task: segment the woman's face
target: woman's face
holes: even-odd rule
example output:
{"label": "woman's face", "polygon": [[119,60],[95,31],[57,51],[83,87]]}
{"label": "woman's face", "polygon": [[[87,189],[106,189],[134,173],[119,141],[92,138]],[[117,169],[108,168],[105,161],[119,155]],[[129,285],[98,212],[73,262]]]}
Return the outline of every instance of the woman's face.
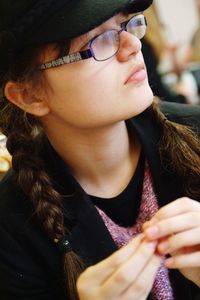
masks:
{"label": "woman's face", "polygon": [[[111,58],[105,61],[96,61],[92,58],[50,69],[44,71],[49,88],[46,95],[46,100],[48,104],[50,111],[48,116],[44,117],[44,121],[49,119],[62,124],[79,128],[92,128],[105,126],[137,115],[146,109],[152,103],[153,95],[148,83],[147,75],[141,51],[141,43],[139,39],[127,32],[124,31],[120,33],[120,48],[117,54]],[[95,29],[73,40],[70,47],[70,53],[76,52],[82,50],[82,48],[90,39],[104,31],[111,29],[120,29],[119,24],[124,21],[125,17],[121,15],[117,15]],[[54,59],[56,55],[53,51],[48,50],[45,56],[46,61]]]}

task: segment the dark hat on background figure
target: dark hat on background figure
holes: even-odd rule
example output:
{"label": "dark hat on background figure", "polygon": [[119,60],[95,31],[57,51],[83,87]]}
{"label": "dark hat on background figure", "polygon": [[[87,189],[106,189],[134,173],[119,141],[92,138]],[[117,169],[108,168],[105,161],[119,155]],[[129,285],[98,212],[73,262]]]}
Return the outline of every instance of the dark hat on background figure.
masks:
{"label": "dark hat on background figure", "polygon": [[117,13],[123,10],[126,10],[131,13],[136,13],[144,10],[150,6],[153,0],[69,0],[0,0],[0,78],[11,62],[13,54],[18,52],[25,47],[30,46],[34,46],[71,39],[89,31],[102,23]]}

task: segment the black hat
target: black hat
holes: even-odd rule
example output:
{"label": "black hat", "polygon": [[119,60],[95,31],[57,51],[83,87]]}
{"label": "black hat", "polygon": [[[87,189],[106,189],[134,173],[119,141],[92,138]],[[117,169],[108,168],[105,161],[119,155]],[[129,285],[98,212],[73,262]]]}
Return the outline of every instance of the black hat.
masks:
{"label": "black hat", "polygon": [[126,9],[131,13],[135,13],[144,10],[150,6],[153,0],[70,0],[0,0],[0,73],[8,58],[9,54],[19,51],[26,46],[34,46],[48,43],[61,41],[78,36],[89,31],[124,9]]}

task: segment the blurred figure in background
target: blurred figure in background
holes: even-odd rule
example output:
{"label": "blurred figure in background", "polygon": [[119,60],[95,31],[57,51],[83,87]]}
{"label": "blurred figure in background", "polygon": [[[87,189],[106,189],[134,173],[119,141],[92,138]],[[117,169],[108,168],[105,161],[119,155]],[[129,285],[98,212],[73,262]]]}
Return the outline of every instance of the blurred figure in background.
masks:
{"label": "blurred figure in background", "polygon": [[184,58],[184,61],[186,64],[192,62],[196,62],[200,63],[200,0],[196,0],[196,3],[199,16],[199,23],[197,28],[195,34],[194,34],[188,49]]}
{"label": "blurred figure in background", "polygon": [[[180,68],[182,69],[182,73],[184,74],[183,78],[186,77],[192,77],[195,82],[196,86],[196,93],[197,97],[196,103],[200,104],[200,0],[195,0],[197,8],[199,18],[198,20],[198,24],[195,32],[193,36],[192,37],[191,42],[186,50],[182,60]],[[182,89],[185,89],[184,85]]]}
{"label": "blurred figure in background", "polygon": [[154,95],[158,96],[163,100],[170,102],[184,103],[188,103],[192,102],[191,98],[193,93],[189,87],[184,82],[180,82],[175,86],[171,85],[167,85],[163,82],[162,78],[162,74],[159,72],[158,67],[160,63],[164,57],[168,57],[172,70],[171,70],[176,77],[180,78],[182,68],[180,66],[177,62],[176,58],[176,54],[177,46],[169,45],[166,43],[162,34],[162,25],[160,21],[157,13],[155,4],[154,4],[145,11],[145,15],[148,21],[148,28],[147,33],[142,41],[142,50],[147,68],[149,79],[150,85],[153,91]]}

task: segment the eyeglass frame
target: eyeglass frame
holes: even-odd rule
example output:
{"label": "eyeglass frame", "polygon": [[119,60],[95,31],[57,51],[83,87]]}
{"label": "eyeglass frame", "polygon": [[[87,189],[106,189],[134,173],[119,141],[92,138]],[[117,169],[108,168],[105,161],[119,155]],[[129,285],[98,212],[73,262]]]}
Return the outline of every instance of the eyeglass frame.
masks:
{"label": "eyeglass frame", "polygon": [[[97,61],[105,61],[109,59],[115,55],[119,50],[119,46],[118,48],[115,52],[115,53],[108,57],[108,58],[100,60],[96,59],[96,58],[91,46],[94,40],[106,32],[113,31],[117,32],[118,36],[123,31],[129,32],[127,30],[127,26],[130,21],[139,16],[143,16],[144,24],[147,28],[147,22],[146,17],[142,14],[137,14],[139,15],[135,15],[128,20],[124,22],[120,23],[121,29],[119,30],[111,29],[101,33],[97,35],[87,42],[88,48],[85,50],[69,54],[47,62],[39,66],[39,70],[44,70],[56,67],[67,64],[72,63],[91,58],[92,57]],[[146,31],[145,31],[144,35],[139,39],[141,39],[145,35]]]}

